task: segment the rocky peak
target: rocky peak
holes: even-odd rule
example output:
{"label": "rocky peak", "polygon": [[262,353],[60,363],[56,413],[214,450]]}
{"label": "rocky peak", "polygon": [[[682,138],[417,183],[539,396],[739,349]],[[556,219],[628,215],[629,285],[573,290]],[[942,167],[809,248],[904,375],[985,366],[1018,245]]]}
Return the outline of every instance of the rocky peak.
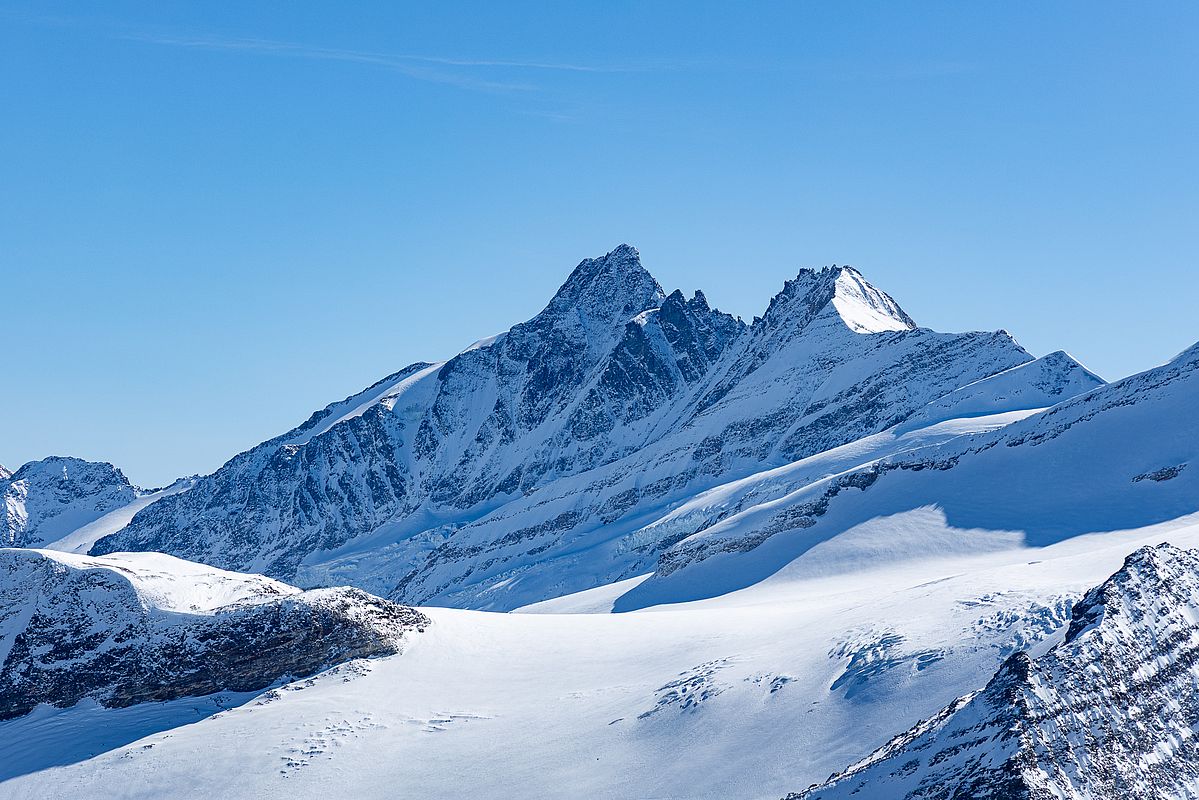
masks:
{"label": "rocky peak", "polygon": [[708,365],[721,355],[730,342],[745,329],[744,323],[736,317],[710,308],[703,294],[697,291],[691,300],[685,300],[682,292],[676,289],[663,302],[657,314],[657,320],[664,336],[675,356],[680,373],[687,382],[693,382],[706,372]]}
{"label": "rocky peak", "polygon": [[27,480],[41,484],[54,483],[61,485],[69,484],[81,489],[89,485],[102,483],[109,484],[131,485],[120,469],[107,462],[90,462],[79,458],[60,456],[50,456],[44,459],[27,463],[20,468],[11,476],[13,480]]}
{"label": "rocky peak", "polygon": [[118,468],[107,462],[90,462],[70,457],[52,456],[45,459],[27,463],[11,475],[0,480],[0,543],[10,546],[31,546],[46,542],[129,502],[138,497],[138,489],[132,485]]}
{"label": "rocky peak", "polygon": [[755,321],[755,327],[775,328],[781,326],[789,319],[798,315],[809,318],[831,301],[835,290],[835,281],[839,273],[835,266],[821,270],[803,269],[792,279],[785,281],[783,289],[771,299],[763,316]]}
{"label": "rocky peak", "polygon": [[[1199,552],[1176,548],[1166,542],[1153,547],[1145,546],[1127,556],[1122,568],[1104,583],[1089,592],[1075,605],[1066,638],[1068,644],[1087,634],[1094,636],[1125,636],[1131,627],[1155,627],[1160,633],[1163,628],[1187,627],[1193,625],[1186,617],[1199,607]],[[1179,618],[1170,622],[1171,615]]]}
{"label": "rocky peak", "polygon": [[[637,250],[629,245],[621,245],[601,258],[584,260],[573,271],[543,311],[527,322],[516,325],[503,338],[496,351],[512,380],[524,384],[521,416],[527,425],[539,424],[552,407],[560,404],[561,398],[553,399],[549,397],[576,387],[585,380],[587,371],[612,350],[623,337],[626,324],[639,313],[659,307],[665,295],[655,279],[642,267]],[[447,363],[443,376],[459,368],[460,356]]]}
{"label": "rocky peak", "polygon": [[773,298],[758,324],[767,330],[788,329],[801,329],[811,322],[820,312],[828,308],[851,330],[857,333],[869,333],[915,329],[916,324],[889,295],[873,286],[853,267],[835,265],[820,270],[802,269],[794,279],[786,282],[782,291]]}
{"label": "rocky peak", "polygon": [[586,323],[618,327],[638,313],[659,306],[664,296],[662,288],[642,265],[638,251],[630,245],[622,244],[604,256],[596,259],[585,259],[575,268],[544,310],[531,323],[544,316],[556,317],[575,314]]}

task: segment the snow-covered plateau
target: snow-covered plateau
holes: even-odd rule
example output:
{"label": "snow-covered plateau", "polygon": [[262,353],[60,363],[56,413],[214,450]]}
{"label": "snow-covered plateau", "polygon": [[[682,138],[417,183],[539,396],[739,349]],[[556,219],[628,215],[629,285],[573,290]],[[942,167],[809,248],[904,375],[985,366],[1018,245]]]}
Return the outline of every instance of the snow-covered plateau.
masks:
{"label": "snow-covered plateau", "polygon": [[541,314],[442,361],[412,364],[204,475],[152,492],[133,487],[114,466],[56,457],[0,473],[4,511],[0,557],[0,798],[114,797],[615,798],[1199,798],[1194,736],[1199,720],[1199,343],[1167,363],[1109,385],[1060,350],[1035,359],[1005,332],[950,334],[921,329],[894,300],[848,266],[800,272],[751,324],[712,309],[702,293],[664,292],[628,245],[580,264]]}

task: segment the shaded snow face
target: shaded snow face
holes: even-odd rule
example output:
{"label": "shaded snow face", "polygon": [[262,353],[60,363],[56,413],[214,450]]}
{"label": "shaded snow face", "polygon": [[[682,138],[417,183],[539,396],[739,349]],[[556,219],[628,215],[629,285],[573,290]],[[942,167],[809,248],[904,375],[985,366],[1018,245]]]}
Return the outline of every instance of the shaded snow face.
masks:
{"label": "shaded snow face", "polygon": [[[159,550],[229,568],[262,572],[311,586],[347,582],[408,602],[505,609],[640,574],[678,539],[655,539],[647,524],[701,490],[818,453],[894,426],[946,393],[1032,360],[1006,333],[942,334],[918,328],[896,303],[849,267],[802,271],[751,325],[711,308],[703,294],[666,293],[641,265],[636,249],[623,245],[605,256],[580,263],[541,314],[440,364],[415,364],[314,415],[304,426],[238,456],[185,494],[163,499],[138,513],[124,530],[100,539],[92,551]],[[1047,387],[1061,397],[1078,386]]]}
{"label": "shaded snow face", "polygon": [[0,470],[0,546],[36,546],[56,539],[136,499],[141,491],[130,484],[121,471],[111,464],[103,462],[90,462],[68,457],[51,457],[23,465],[14,475]]}
{"label": "shaded snow face", "polygon": [[968,797],[990,800],[1023,797],[1087,798],[1124,797],[1148,800],[1194,797],[1199,791],[1199,745],[1193,735],[1199,712],[1199,552],[1162,545],[1137,549],[1118,572],[1075,604],[1064,642],[1037,659],[1020,652],[1007,660],[982,692],[963,697],[829,782],[790,797],[805,800],[829,800],[856,795],[901,798]]}

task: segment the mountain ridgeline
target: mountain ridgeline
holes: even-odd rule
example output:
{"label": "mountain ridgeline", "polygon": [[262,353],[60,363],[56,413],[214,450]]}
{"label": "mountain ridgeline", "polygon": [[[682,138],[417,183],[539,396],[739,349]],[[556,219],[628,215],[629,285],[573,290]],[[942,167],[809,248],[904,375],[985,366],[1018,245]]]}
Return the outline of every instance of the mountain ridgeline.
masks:
{"label": "mountain ridgeline", "polygon": [[[303,425],[233,458],[188,491],[163,498],[137,513],[127,527],[96,542],[92,554],[155,550],[229,569],[262,573],[307,587],[349,583],[403,602],[504,609],[651,571],[663,552],[693,532],[650,524],[696,493],[725,482],[805,458],[928,414],[930,402],[974,403],[977,382],[1034,360],[1005,332],[948,334],[921,328],[889,297],[849,266],[801,271],[751,324],[710,307],[703,294],[666,293],[641,265],[637,250],[624,244],[605,256],[581,262],[541,313],[504,333],[478,343],[443,363],[416,363],[315,414]],[[1102,383],[1063,353],[1037,364],[1035,401],[1064,399]]]}

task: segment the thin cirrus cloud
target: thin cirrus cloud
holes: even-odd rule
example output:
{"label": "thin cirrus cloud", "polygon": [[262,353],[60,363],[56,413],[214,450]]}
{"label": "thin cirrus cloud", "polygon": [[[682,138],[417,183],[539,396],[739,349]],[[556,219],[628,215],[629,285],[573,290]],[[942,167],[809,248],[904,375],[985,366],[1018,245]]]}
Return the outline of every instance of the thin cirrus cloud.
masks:
{"label": "thin cirrus cloud", "polygon": [[457,58],[422,55],[390,53],[319,47],[284,41],[250,38],[196,37],[135,33],[124,33],[120,38],[153,44],[196,49],[230,51],[295,58],[356,63],[391,69],[414,79],[471,89],[497,91],[535,91],[537,86],[528,82],[484,78],[468,73],[479,70],[546,71],[585,73],[613,73],[641,71],[641,68],[626,66],[600,66],[548,61]]}

